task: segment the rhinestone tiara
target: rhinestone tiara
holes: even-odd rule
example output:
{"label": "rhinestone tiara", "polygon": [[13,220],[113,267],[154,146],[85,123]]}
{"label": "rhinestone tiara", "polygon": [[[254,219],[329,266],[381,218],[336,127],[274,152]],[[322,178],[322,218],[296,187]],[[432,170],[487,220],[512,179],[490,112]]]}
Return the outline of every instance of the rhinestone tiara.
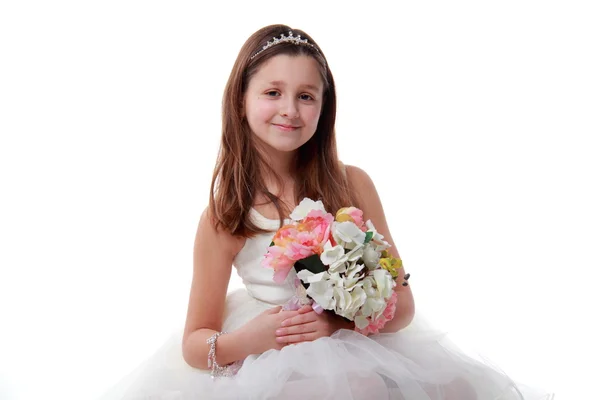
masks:
{"label": "rhinestone tiara", "polygon": [[252,60],[253,59],[267,49],[280,43],[289,42],[298,45],[303,45],[310,46],[318,52],[318,50],[315,45],[309,43],[307,39],[302,39],[301,35],[294,36],[292,31],[290,31],[288,36],[282,33],[279,38],[273,37],[273,41],[268,41],[267,44],[262,47],[263,48],[249,58]]}

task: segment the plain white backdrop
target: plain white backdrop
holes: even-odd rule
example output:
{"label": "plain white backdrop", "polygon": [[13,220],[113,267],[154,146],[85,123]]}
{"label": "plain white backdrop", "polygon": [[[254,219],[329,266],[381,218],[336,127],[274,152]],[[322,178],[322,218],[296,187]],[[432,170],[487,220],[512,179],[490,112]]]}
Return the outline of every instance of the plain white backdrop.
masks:
{"label": "plain white backdrop", "polygon": [[[112,1],[3,1],[0,10],[0,399],[94,399],[145,358],[184,323],[192,266],[193,241],[199,217],[208,201],[209,186],[220,137],[220,108],[223,89],[238,50],[249,35],[264,25],[281,22],[306,31],[322,46],[336,79],[339,101],[337,130],[340,159],[367,170],[378,188],[393,236],[410,277],[418,310],[460,342],[475,347],[517,380],[554,391],[559,399],[595,399],[598,348],[597,307],[599,303],[597,273],[600,263],[599,162],[600,106],[599,14],[592,1],[414,2],[303,2],[202,2]],[[237,276],[232,276],[232,289],[240,286]]]}

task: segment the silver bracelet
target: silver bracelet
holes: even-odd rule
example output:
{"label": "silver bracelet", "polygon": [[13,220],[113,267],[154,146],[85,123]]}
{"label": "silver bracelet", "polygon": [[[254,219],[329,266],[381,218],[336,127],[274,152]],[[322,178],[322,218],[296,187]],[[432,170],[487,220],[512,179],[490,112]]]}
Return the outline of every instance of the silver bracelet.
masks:
{"label": "silver bracelet", "polygon": [[211,377],[214,379],[221,376],[231,376],[231,372],[228,367],[229,365],[224,366],[220,366],[216,361],[216,344],[218,337],[228,332],[217,332],[207,339],[207,343],[210,346],[208,354],[208,368],[211,368]]}

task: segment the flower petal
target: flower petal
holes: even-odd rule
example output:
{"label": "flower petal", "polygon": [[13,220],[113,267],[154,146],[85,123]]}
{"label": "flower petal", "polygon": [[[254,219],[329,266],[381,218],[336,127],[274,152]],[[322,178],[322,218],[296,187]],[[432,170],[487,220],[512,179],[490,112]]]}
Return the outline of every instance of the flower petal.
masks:
{"label": "flower petal", "polygon": [[299,221],[303,219],[308,215],[311,210],[320,210],[326,213],[325,208],[321,200],[315,201],[309,198],[304,198],[296,208],[292,212],[290,215],[290,218],[296,221]]}
{"label": "flower petal", "polygon": [[354,320],[355,325],[358,329],[362,329],[366,328],[369,324],[369,322],[367,318],[363,316],[356,316]]}
{"label": "flower petal", "polygon": [[320,257],[321,261],[324,265],[330,265],[335,262],[341,259],[345,254],[343,246],[337,245],[332,247],[329,239],[325,244],[323,252]]}

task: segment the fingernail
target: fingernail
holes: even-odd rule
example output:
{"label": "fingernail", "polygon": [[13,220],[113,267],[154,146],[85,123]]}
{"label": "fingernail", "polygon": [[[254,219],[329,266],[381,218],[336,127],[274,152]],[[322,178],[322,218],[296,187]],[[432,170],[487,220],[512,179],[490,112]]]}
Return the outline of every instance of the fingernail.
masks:
{"label": "fingernail", "polygon": [[275,331],[276,335],[280,335],[285,331],[282,329],[278,329]]}
{"label": "fingernail", "polygon": [[288,324],[288,320],[284,320],[281,324],[281,326],[287,326]]}
{"label": "fingernail", "polygon": [[277,336],[276,341],[280,343],[283,342],[284,342],[284,338],[282,337],[278,337]]}

